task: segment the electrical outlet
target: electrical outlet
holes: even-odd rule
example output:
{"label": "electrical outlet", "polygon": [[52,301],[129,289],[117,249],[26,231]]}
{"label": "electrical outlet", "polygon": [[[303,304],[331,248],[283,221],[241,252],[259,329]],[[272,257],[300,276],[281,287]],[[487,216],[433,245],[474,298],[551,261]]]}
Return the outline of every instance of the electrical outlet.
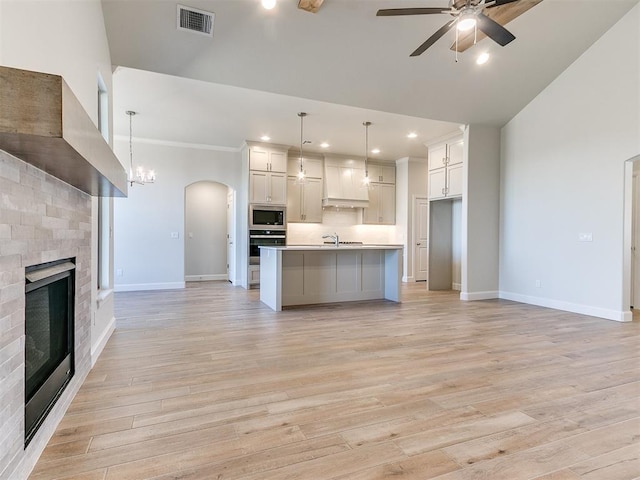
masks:
{"label": "electrical outlet", "polygon": [[591,232],[582,232],[578,234],[578,240],[581,242],[592,242],[593,240],[593,236]]}
{"label": "electrical outlet", "polygon": [[117,269],[116,272],[116,276],[123,276],[123,270],[121,269]]}
{"label": "electrical outlet", "polygon": [[540,280],[536,280],[535,283],[536,288],[541,288],[541,282]]}
{"label": "electrical outlet", "polygon": [[179,237],[179,232],[171,232],[171,238],[174,239],[178,239]]}

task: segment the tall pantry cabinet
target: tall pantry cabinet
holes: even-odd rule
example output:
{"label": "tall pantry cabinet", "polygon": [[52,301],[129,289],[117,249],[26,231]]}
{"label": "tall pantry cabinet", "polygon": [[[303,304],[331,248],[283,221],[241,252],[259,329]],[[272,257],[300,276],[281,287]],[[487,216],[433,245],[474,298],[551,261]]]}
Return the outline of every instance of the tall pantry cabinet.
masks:
{"label": "tall pantry cabinet", "polygon": [[429,209],[429,234],[428,238],[429,248],[428,283],[429,290],[461,290],[461,253],[462,237],[461,233],[462,215],[462,199],[464,191],[463,175],[464,171],[464,153],[465,147],[462,135],[457,135],[446,140],[429,146],[428,151],[428,187]]}

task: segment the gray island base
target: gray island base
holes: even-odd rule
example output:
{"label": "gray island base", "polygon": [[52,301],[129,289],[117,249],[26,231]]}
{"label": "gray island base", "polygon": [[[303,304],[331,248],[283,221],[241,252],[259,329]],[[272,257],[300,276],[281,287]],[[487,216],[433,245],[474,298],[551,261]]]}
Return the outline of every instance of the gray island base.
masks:
{"label": "gray island base", "polygon": [[322,245],[315,246],[260,247],[260,300],[275,311],[281,311],[283,307],[292,306],[380,299],[386,299],[399,302],[402,267],[402,245],[379,245],[333,246]]}

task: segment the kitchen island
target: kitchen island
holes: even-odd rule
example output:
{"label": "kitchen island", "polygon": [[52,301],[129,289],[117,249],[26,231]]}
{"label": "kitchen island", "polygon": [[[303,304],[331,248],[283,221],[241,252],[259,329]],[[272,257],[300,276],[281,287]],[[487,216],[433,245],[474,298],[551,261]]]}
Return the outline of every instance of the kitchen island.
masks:
{"label": "kitchen island", "polygon": [[399,302],[402,265],[402,245],[311,245],[307,246],[260,247],[260,300],[277,312],[288,306],[380,299],[386,299]]}

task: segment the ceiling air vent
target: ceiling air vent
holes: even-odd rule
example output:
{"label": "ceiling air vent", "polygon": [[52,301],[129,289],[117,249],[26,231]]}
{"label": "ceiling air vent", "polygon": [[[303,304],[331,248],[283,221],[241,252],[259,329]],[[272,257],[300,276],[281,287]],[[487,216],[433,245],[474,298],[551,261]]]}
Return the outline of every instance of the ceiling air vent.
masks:
{"label": "ceiling air vent", "polygon": [[177,26],[178,30],[187,31],[213,37],[213,30],[214,14],[212,13],[180,5],[177,5]]}

